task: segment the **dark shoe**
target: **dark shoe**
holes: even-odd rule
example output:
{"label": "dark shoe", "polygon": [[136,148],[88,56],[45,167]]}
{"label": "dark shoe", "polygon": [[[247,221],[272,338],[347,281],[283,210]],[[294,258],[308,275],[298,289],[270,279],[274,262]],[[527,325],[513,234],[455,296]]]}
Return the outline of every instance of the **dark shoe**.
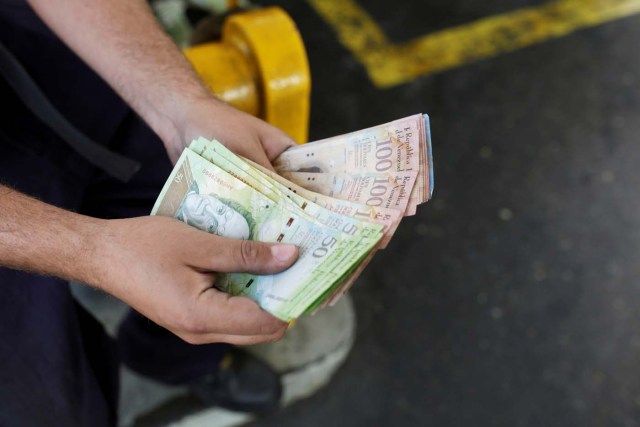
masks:
{"label": "dark shoe", "polygon": [[266,364],[248,353],[234,348],[223,359],[218,370],[208,375],[204,378],[190,386],[192,393],[204,403],[208,405],[222,407],[234,411],[254,413],[266,413],[276,410],[279,406],[282,390],[279,375]]}

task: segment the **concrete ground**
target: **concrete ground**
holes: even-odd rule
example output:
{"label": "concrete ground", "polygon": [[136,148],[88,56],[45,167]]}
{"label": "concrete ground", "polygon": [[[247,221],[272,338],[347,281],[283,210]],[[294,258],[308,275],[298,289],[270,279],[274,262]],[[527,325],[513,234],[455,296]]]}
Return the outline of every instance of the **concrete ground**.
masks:
{"label": "concrete ground", "polygon": [[[307,46],[313,78],[311,139],[328,137],[420,112],[431,114],[436,170],[435,198],[403,223],[388,249],[378,255],[353,290],[358,326],[354,349],[331,383],[316,395],[252,425],[259,426],[539,426],[632,426],[640,424],[640,239],[640,60],[637,54],[640,37],[640,17],[632,16],[510,53],[382,90],[373,87],[363,68],[306,1],[288,0],[261,3],[282,5],[295,18]],[[374,18],[392,41],[400,42],[439,29],[540,2],[536,1],[402,1],[359,0],[359,4]]]}

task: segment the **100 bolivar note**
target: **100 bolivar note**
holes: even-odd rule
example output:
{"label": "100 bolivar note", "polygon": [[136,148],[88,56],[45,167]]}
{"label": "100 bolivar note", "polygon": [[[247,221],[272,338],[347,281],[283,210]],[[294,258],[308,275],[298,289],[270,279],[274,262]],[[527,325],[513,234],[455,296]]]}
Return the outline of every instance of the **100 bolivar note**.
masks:
{"label": "100 bolivar note", "polygon": [[[429,200],[433,191],[433,167],[429,121],[428,115],[418,114],[385,124],[294,147],[283,152],[273,163],[277,173],[356,174],[416,173],[416,182],[409,194],[405,216],[414,214],[418,205]],[[328,194],[332,190],[328,187],[320,187],[321,193]],[[328,186],[328,180],[323,182]]]}

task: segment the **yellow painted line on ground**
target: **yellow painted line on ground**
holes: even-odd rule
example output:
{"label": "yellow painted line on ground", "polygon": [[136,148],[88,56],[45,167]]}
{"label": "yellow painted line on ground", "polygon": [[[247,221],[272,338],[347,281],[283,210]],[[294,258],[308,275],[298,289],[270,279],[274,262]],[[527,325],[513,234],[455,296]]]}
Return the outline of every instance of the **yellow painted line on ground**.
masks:
{"label": "yellow painted line on ground", "polygon": [[447,70],[478,60],[492,57],[551,39],[567,35],[577,30],[591,27],[621,18],[640,13],[640,0],[558,0],[536,7],[526,8],[481,19],[471,23],[438,31],[400,44],[390,43],[376,22],[353,0],[308,0],[309,4],[335,29],[340,40],[365,67],[373,83],[380,88],[387,88],[410,81],[421,75]]}

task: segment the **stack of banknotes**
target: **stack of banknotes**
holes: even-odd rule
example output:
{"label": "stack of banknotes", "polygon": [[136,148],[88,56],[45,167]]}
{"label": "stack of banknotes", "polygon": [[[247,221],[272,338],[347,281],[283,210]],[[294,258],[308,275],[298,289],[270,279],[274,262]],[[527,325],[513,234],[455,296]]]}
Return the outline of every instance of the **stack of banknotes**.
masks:
{"label": "stack of banknotes", "polygon": [[231,238],[295,244],[299,249],[299,258],[292,267],[276,275],[256,275],[241,273],[218,275],[215,286],[223,291],[252,298],[265,310],[286,322],[328,305],[332,305],[350,288],[377,251],[386,247],[403,217],[415,214],[418,205],[428,201],[433,191],[433,168],[428,115],[415,115],[379,126],[291,148],[282,153],[274,163],[275,172],[231,152],[217,141],[200,138],[184,150],[153,208],[152,215],[170,216],[209,233]]}

